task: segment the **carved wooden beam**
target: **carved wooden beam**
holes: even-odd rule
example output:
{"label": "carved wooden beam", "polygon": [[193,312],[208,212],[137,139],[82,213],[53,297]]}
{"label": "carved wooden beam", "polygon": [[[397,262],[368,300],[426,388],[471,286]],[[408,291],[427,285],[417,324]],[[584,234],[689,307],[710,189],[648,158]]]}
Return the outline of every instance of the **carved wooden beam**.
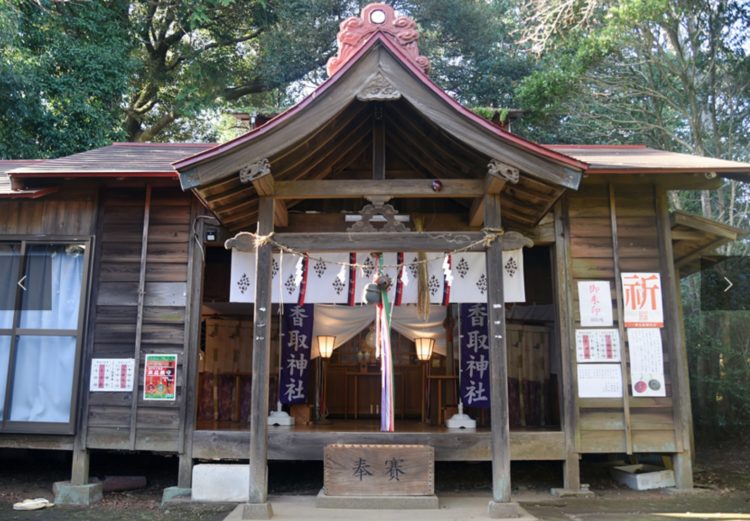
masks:
{"label": "carved wooden beam", "polygon": [[263,158],[242,168],[239,172],[240,181],[243,183],[252,183],[258,195],[262,197],[274,195],[274,180],[271,171],[270,163],[267,158]]}
{"label": "carved wooden beam", "polygon": [[364,102],[379,101],[394,101],[401,98],[401,94],[383,74],[379,69],[376,73],[371,76],[357,94],[357,99]]}
{"label": "carved wooden beam", "polygon": [[492,159],[488,165],[488,174],[496,174],[513,184],[517,184],[520,178],[520,173],[519,169],[494,159]]}

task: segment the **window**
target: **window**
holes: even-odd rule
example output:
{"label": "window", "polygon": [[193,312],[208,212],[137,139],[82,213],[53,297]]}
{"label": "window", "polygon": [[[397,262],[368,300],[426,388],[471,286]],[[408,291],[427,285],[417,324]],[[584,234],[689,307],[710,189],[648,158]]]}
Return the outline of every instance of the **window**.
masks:
{"label": "window", "polygon": [[85,306],[86,275],[90,250],[88,241],[66,241],[44,242],[22,241],[0,243],[0,327],[0,432],[36,432],[69,434],[74,432],[78,374]]}

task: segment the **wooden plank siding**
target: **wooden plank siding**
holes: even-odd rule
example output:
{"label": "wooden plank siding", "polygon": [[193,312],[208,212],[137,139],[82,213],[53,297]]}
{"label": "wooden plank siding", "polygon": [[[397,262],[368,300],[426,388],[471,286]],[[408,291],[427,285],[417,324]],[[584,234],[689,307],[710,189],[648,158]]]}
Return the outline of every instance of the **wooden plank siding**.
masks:
{"label": "wooden plank siding", "polygon": [[[568,288],[572,295],[571,324],[573,330],[580,327],[579,299],[577,284],[578,280],[606,280],[610,282],[614,321],[613,327],[622,329],[619,322],[622,315],[619,304],[616,275],[622,272],[640,271],[661,272],[660,254],[656,210],[655,189],[652,185],[589,184],[567,195],[570,258]],[[642,452],[677,452],[681,450],[675,436],[671,393],[672,389],[667,339],[663,334],[665,375],[668,398],[633,398],[631,390],[627,337],[623,335],[623,380],[625,399],[585,399],[575,398],[577,414],[577,448],[579,453]],[[676,319],[665,312],[665,321]],[[573,358],[573,376],[577,372]]]}
{"label": "wooden plank siding", "polygon": [[[189,255],[191,248],[192,197],[172,187],[143,187],[103,191],[100,204],[100,250],[95,266],[94,277],[98,288],[92,307],[92,358],[137,358],[135,393],[90,393],[87,418],[86,444],[87,448],[181,452],[184,410],[181,406],[185,391],[187,296]],[[177,381],[177,399],[172,402],[143,401],[145,355],[151,353],[178,354]]]}

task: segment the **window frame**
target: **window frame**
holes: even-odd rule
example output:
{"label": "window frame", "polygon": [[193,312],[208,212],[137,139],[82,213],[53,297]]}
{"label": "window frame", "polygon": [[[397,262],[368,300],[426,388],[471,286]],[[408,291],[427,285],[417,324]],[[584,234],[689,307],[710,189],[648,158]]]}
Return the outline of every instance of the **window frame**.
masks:
{"label": "window frame", "polygon": [[[28,259],[28,250],[30,245],[84,245],[83,267],[80,288],[79,312],[76,329],[41,329],[20,327],[22,292],[20,287],[16,287],[15,300],[11,328],[0,328],[0,336],[10,336],[10,348],[8,356],[8,366],[2,416],[0,416],[0,434],[52,434],[71,435],[75,434],[78,416],[77,411],[80,395],[80,378],[83,373],[81,360],[84,344],[84,334],[89,312],[89,294],[93,237],[89,236],[46,236],[35,237],[12,235],[1,235],[0,244],[17,244],[21,245],[20,260],[15,280],[20,280],[26,270]],[[69,418],[67,422],[47,422],[13,421],[10,417],[18,342],[20,336],[57,336],[76,337]]]}

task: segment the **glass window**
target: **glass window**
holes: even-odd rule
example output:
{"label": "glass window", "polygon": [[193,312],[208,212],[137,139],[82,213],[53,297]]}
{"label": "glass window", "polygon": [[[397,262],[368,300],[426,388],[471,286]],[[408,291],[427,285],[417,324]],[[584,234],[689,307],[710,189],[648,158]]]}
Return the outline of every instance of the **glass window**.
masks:
{"label": "glass window", "polygon": [[20,336],[17,343],[13,389],[10,407],[10,420],[30,422],[58,422],[67,423],[70,419],[76,346],[76,337],[36,336]]}
{"label": "glass window", "polygon": [[[82,291],[84,287],[87,257],[85,243],[48,243],[24,240],[15,242],[0,242],[0,273],[7,272],[13,275],[0,281],[0,421],[0,430],[17,431],[27,429],[26,423],[44,423],[33,428],[34,432],[73,433],[72,410],[76,395],[76,374],[82,335],[79,323],[83,312]],[[17,284],[21,270],[23,275],[22,285]]]}
{"label": "glass window", "polygon": [[16,305],[16,293],[21,255],[21,243],[0,243],[0,281],[0,329],[8,329],[13,327],[13,311]]}
{"label": "glass window", "polygon": [[83,270],[83,249],[77,245],[56,245],[30,245],[28,249],[25,276],[26,290],[23,294],[19,327],[23,329],[77,329],[80,304],[81,286]]}

